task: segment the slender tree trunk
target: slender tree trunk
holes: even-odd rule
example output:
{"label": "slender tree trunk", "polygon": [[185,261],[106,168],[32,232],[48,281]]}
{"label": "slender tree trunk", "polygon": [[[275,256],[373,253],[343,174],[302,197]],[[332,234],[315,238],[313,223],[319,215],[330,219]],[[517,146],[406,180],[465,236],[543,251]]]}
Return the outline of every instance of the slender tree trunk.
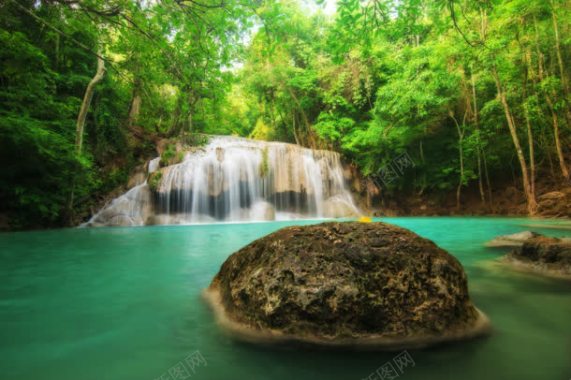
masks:
{"label": "slender tree trunk", "polygon": [[142,85],[140,79],[135,79],[132,95],[128,118],[128,127],[131,128],[135,126],[138,120],[140,112],[141,107],[142,99],[140,94]]}
{"label": "slender tree trunk", "polygon": [[162,115],[159,116],[159,120],[158,122],[155,126],[155,130],[158,134],[160,132],[162,124]]}
{"label": "slender tree trunk", "polygon": [[491,181],[490,181],[488,168],[486,156],[485,151],[486,150],[482,149],[482,157],[484,169],[484,173],[485,175],[487,188],[488,194],[488,200],[491,206],[493,204],[492,189],[491,185]]}
{"label": "slender tree trunk", "polygon": [[458,138],[458,147],[459,159],[460,171],[459,180],[456,192],[456,207],[459,211],[461,202],[461,190],[463,185],[464,179],[464,166],[463,143],[464,133],[462,128],[456,119],[453,112],[449,110],[449,115],[454,122],[457,130]]}
{"label": "slender tree trunk", "polygon": [[552,117],[554,140],[561,173],[564,179],[569,180],[570,176],[565,160],[562,148],[560,136],[559,125],[559,119],[552,100],[547,93],[545,97]]}
{"label": "slender tree trunk", "polygon": [[276,130],[277,126],[277,122],[276,111],[276,109],[279,117],[281,114],[281,112],[278,107],[275,106],[275,100],[273,97],[269,103],[270,115],[271,125],[273,130]]}
{"label": "slender tree trunk", "polygon": [[563,87],[566,97],[570,96],[569,95],[569,84],[568,82],[561,51],[559,29],[556,11],[554,0],[551,0],[552,12],[552,18],[555,41],[556,52],[561,82],[562,80]]}
{"label": "slender tree trunk", "polygon": [[483,7],[480,7],[480,30],[479,32],[481,41],[485,41],[487,36],[487,30],[488,22],[487,13]]}
{"label": "slender tree trunk", "polygon": [[[548,161],[549,163],[551,176],[554,178],[556,177],[555,167],[554,166],[551,149],[546,148]],[[549,139],[545,136],[545,132],[543,132],[543,137],[544,145],[546,146],[551,145],[547,142],[548,140]]]}
{"label": "slender tree trunk", "polygon": [[531,189],[527,164],[517,133],[517,128],[510,109],[505,92],[502,86],[496,67],[494,65],[492,72],[496,85],[498,96],[504,109],[504,111],[511,137],[516,151],[522,174],[522,181],[524,193],[526,197],[528,213],[531,215],[535,214],[537,210],[537,203],[534,195],[532,194]]}
{"label": "slender tree trunk", "polygon": [[289,92],[297,107],[298,108],[303,120],[304,125],[305,124],[306,131],[306,135],[309,139],[309,137],[311,126],[309,120],[298,99],[294,92],[289,88],[288,87],[288,92]]}
{"label": "slender tree trunk", "polygon": [[128,117],[129,127],[131,127],[135,126],[138,120],[140,112],[142,100],[141,96],[139,94],[135,94],[131,102],[130,112]]}
{"label": "slender tree trunk", "polygon": [[[190,86],[186,85],[182,88],[178,97],[173,118],[173,122],[169,131],[169,136],[173,137],[185,132],[192,132],[193,115],[195,110],[195,106],[198,100],[198,98],[194,96],[194,92]],[[188,106],[188,112],[183,112],[183,108],[186,103]]]}
{"label": "slender tree trunk", "polygon": [[[544,90],[544,96],[551,114],[556,151],[562,176],[565,180],[569,180],[570,176],[566,163],[561,143],[559,127],[559,119],[554,104],[553,100],[548,92]],[[555,41],[556,52],[560,77],[563,86],[565,98],[567,123],[571,122],[571,118],[568,101],[569,93],[569,87],[561,53],[559,31],[554,1],[551,0],[552,10],[552,17]],[[544,69],[543,65],[544,57],[539,48],[539,33],[536,20],[534,18],[535,28],[535,44],[538,57],[538,66],[539,70],[538,75],[541,82],[544,78]]]}
{"label": "slender tree trunk", "polygon": [[60,66],[60,53],[61,37],[59,33],[56,33],[55,36],[55,66],[56,70],[58,70]]}
{"label": "slender tree trunk", "polygon": [[542,52],[541,51],[539,41],[539,31],[536,17],[534,15],[534,19],[535,41],[535,48],[538,59],[538,76],[541,82],[543,80],[544,66],[543,68],[544,57]]}
{"label": "slender tree trunk", "polygon": [[186,119],[186,125],[185,132],[190,133],[192,133],[194,128],[193,121],[193,116],[195,112],[196,105],[198,102],[199,98],[195,95],[194,91],[190,90],[188,96],[188,106],[189,108],[188,113]]}
{"label": "slender tree trunk", "polygon": [[[97,68],[96,73],[87,86],[77,119],[76,130],[75,152],[78,157],[81,156],[82,151],[84,130],[86,119],[93,96],[95,88],[103,79],[105,72],[105,61],[98,55],[97,62]],[[73,218],[73,208],[75,188],[76,181],[73,177],[71,185],[71,189],[68,200],[67,209],[68,210],[67,215],[68,221],[71,225]]]}
{"label": "slender tree trunk", "polygon": [[192,110],[190,111],[189,112],[187,118],[187,131],[188,133],[192,133],[193,131],[193,114]]}
{"label": "slender tree trunk", "polygon": [[535,198],[535,161],[534,144],[533,135],[529,116],[528,107],[524,102],[524,110],[526,122],[527,129],[528,143],[529,149],[530,171],[530,179],[531,193]]}
{"label": "slender tree trunk", "polygon": [[477,158],[478,176],[479,190],[482,203],[485,204],[486,202],[483,181],[481,157],[482,154],[480,129],[478,108],[475,78],[472,67],[471,72],[471,79],[472,97],[474,112],[474,122],[476,129],[478,137],[477,146]]}
{"label": "slender tree trunk", "polygon": [[95,75],[89,83],[86,89],[83,100],[77,120],[76,127],[76,154],[80,155],[82,150],[84,129],[86,119],[93,96],[96,85],[102,81],[105,73],[105,63],[102,58],[98,57],[97,60],[97,70]]}
{"label": "slender tree trunk", "polygon": [[171,137],[179,134],[180,130],[180,118],[182,113],[183,101],[183,95],[184,94],[180,93],[177,98],[175,109],[174,111],[172,123],[168,132],[168,135]]}
{"label": "slender tree trunk", "polygon": [[478,146],[477,149],[477,159],[478,179],[479,191],[482,204],[486,204],[485,192],[483,182],[482,163],[481,150]]}
{"label": "slender tree trunk", "polygon": [[[425,158],[423,144],[423,140],[421,139],[419,143],[419,153],[421,162],[424,166],[425,162]],[[419,192],[418,193],[419,196],[423,194],[426,188],[426,172],[422,174],[421,184],[421,188]],[[416,175],[416,170],[415,172],[415,177]]]}
{"label": "slender tree trunk", "polygon": [[300,142],[297,133],[296,128],[296,124],[295,113],[292,113],[292,127],[293,131],[294,139],[297,145],[300,145]]}
{"label": "slender tree trunk", "polygon": [[459,151],[460,167],[460,176],[458,185],[457,190],[457,209],[460,209],[461,199],[461,190],[463,185],[464,179],[464,171],[463,150],[463,134],[464,133],[460,134],[460,129],[457,125],[459,136],[458,146]]}
{"label": "slender tree trunk", "polygon": [[533,131],[531,125],[530,117],[527,102],[528,96],[527,91],[528,79],[531,79],[533,85],[535,85],[535,74],[533,70],[531,58],[531,53],[529,49],[526,49],[524,55],[524,59],[526,63],[527,73],[526,79],[524,85],[523,83],[524,99],[525,99],[523,104],[527,130],[528,143],[530,166],[530,180],[531,192],[534,197],[536,196],[535,189],[535,161],[534,142]]}

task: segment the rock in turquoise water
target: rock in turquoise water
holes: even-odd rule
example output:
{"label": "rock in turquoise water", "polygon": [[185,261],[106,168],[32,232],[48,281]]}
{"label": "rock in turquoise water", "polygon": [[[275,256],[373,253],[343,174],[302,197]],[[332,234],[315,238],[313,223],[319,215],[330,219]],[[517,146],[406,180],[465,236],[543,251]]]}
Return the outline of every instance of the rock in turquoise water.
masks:
{"label": "rock in turquoise water", "polygon": [[458,260],[433,243],[406,229],[383,223],[324,223],[320,225],[288,227],[253,242],[232,255],[227,259],[205,293],[222,325],[239,337],[250,340],[275,341],[294,341],[333,346],[362,346],[394,349],[427,345],[433,343],[471,337],[485,333],[489,326],[488,319],[472,304],[468,292],[466,275]]}
{"label": "rock in turquoise water", "polygon": [[494,248],[517,247],[521,247],[524,243],[530,239],[537,237],[541,235],[531,231],[526,231],[522,232],[516,233],[509,235],[505,235],[499,236],[493,239],[485,244],[486,247]]}
{"label": "rock in turquoise water", "polygon": [[514,250],[505,257],[505,261],[519,268],[545,275],[564,278],[571,279],[571,239],[562,239],[547,237],[539,235],[524,242],[522,246]]}

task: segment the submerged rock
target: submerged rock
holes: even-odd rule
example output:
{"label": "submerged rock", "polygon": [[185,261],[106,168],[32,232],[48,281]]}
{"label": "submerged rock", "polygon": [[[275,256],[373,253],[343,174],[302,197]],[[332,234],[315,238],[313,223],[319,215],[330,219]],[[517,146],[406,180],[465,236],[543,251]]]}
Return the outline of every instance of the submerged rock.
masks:
{"label": "submerged rock", "polygon": [[517,248],[505,257],[504,260],[518,268],[550,276],[571,279],[571,239],[562,239],[539,236],[526,241],[521,247]]}
{"label": "submerged rock", "polygon": [[485,244],[486,247],[498,248],[507,247],[521,247],[524,243],[530,239],[537,237],[542,235],[529,231],[525,231],[523,232],[516,233],[509,235],[505,235],[499,236],[490,241]]}
{"label": "submerged rock", "polygon": [[443,341],[472,337],[487,332],[489,321],[470,301],[465,273],[458,260],[428,240],[402,228],[382,223],[353,223],[327,223],[309,226],[288,227],[255,241],[232,255],[227,259],[205,293],[206,298],[212,306],[220,323],[240,338],[255,341],[294,341],[333,346],[362,346],[393,349],[421,346]]}

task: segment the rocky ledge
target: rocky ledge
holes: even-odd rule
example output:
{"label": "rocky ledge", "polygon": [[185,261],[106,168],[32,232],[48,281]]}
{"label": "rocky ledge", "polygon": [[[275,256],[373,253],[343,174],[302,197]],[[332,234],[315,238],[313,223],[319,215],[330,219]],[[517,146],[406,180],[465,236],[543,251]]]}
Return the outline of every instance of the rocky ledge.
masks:
{"label": "rocky ledge", "polygon": [[484,244],[487,248],[509,248],[520,247],[527,241],[534,238],[541,236],[540,234],[530,231],[525,231],[523,232],[516,233],[509,235],[501,235]]}
{"label": "rocky ledge", "polygon": [[531,238],[525,241],[522,246],[515,249],[502,259],[517,268],[553,277],[565,278],[571,280],[571,239],[559,239],[540,235]]}
{"label": "rocky ledge", "polygon": [[317,225],[285,228],[253,242],[229,257],[204,294],[222,325],[239,338],[257,342],[298,342],[330,346],[349,346],[384,349],[398,349],[423,346],[435,343],[472,337],[486,333],[489,328],[489,320],[472,303],[468,294],[467,279],[461,264],[452,256],[430,241],[402,228],[382,223],[325,223]]}

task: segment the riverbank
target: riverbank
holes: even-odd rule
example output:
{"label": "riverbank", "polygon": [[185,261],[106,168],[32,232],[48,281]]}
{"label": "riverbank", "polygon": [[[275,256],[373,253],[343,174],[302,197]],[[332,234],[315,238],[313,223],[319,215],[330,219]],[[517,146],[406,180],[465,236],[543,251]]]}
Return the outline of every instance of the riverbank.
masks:
{"label": "riverbank", "polygon": [[[390,197],[386,200],[379,202],[379,206],[372,209],[373,216],[529,216],[524,195],[519,189],[510,186],[492,193],[492,201],[483,202],[479,193],[472,191],[465,194],[458,208],[454,194],[437,194],[402,196]],[[548,187],[539,188],[537,199],[538,207],[534,217],[571,219],[571,186],[553,189]]]}

